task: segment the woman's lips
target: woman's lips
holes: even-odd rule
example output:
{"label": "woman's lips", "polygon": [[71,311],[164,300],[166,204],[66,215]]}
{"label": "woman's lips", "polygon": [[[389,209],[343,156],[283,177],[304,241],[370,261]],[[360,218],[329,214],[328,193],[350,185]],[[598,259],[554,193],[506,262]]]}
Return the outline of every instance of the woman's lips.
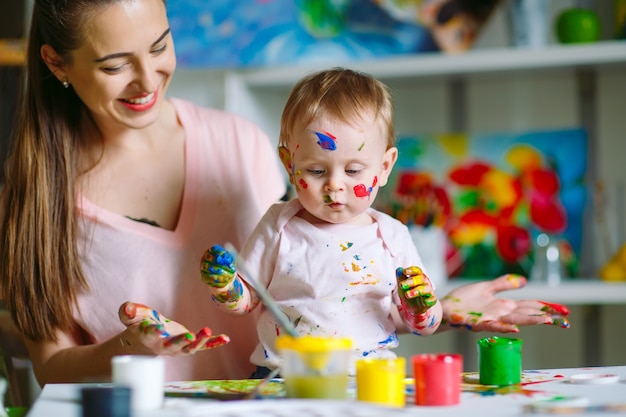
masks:
{"label": "woman's lips", "polygon": [[134,111],[139,112],[145,111],[151,109],[156,103],[158,96],[158,90],[154,92],[144,96],[130,99],[123,99],[117,100],[127,108]]}

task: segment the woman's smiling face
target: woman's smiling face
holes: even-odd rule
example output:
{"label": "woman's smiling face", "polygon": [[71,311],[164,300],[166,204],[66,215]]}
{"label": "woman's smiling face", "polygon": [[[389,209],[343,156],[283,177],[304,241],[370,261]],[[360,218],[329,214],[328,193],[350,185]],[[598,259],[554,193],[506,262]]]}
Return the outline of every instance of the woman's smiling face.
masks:
{"label": "woman's smiling face", "polygon": [[80,48],[71,52],[71,61],[63,66],[66,79],[87,107],[98,125],[110,127],[112,123],[131,128],[141,128],[152,124],[158,117],[162,101],[176,66],[174,47],[164,4],[162,0],[132,0],[117,2],[95,14],[85,25],[84,42]]}

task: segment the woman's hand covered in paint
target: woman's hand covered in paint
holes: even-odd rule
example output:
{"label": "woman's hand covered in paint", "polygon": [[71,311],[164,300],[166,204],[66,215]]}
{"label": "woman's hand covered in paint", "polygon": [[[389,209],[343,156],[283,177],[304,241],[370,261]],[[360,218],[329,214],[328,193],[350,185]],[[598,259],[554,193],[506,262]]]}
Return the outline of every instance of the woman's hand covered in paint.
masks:
{"label": "woman's hand covered in paint", "polygon": [[128,331],[123,333],[120,339],[121,344],[129,347],[135,351],[147,352],[157,355],[170,355],[175,356],[193,354],[199,351],[214,348],[227,344],[230,340],[228,336],[223,334],[213,336],[211,330],[205,327],[195,334],[190,332],[186,327],[161,315],[158,311],[142,304],[126,302],[119,308],[119,319],[126,326]]}
{"label": "woman's hand covered in paint", "polygon": [[401,295],[400,299],[405,310],[409,311],[414,314],[422,314],[436,304],[437,300],[430,280],[419,267],[415,266],[404,268],[398,268],[396,271],[396,276],[400,293]]}
{"label": "woman's hand covered in paint", "polygon": [[526,278],[513,274],[508,274],[490,281],[484,281],[470,284],[457,288],[441,299],[444,314],[442,326],[463,327],[473,331],[485,331],[506,333],[510,332],[514,333],[519,332],[519,326],[543,324],[553,325],[568,329],[570,325],[566,317],[569,313],[569,309],[565,306],[537,300],[513,300],[494,297],[496,293],[507,290],[517,289],[526,285]]}
{"label": "woman's hand covered in paint", "polygon": [[203,282],[212,287],[217,288],[223,288],[233,281],[236,271],[236,267],[234,263],[234,256],[220,245],[215,245],[207,250],[202,258],[200,266],[200,270]]}

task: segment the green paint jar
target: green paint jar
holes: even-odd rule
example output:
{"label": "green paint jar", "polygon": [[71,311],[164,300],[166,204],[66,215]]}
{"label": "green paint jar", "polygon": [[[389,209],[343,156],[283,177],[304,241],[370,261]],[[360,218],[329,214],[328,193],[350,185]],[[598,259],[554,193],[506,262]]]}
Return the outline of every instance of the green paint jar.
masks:
{"label": "green paint jar", "polygon": [[477,340],[479,369],[479,380],[481,384],[503,386],[517,384],[521,383],[522,359],[522,339],[504,338],[494,336]]}

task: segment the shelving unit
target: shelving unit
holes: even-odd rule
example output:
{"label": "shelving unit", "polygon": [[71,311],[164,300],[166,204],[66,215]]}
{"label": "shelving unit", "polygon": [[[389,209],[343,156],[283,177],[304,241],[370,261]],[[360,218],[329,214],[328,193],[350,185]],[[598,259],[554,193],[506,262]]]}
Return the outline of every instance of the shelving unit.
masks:
{"label": "shelving unit", "polygon": [[24,65],[25,61],[25,51],[26,49],[25,40],[21,39],[0,39],[0,66],[20,66]]}
{"label": "shelving unit", "polygon": [[[4,39],[0,38],[0,162],[4,161],[7,155],[9,143],[9,134],[16,109],[16,98],[19,92],[21,76],[24,70],[25,59],[26,43],[24,39]],[[4,180],[4,174],[0,172],[0,181]]]}
{"label": "shelving unit", "polygon": [[[492,130],[492,124],[501,129],[532,130],[582,126],[588,134],[587,182],[592,185],[601,176],[599,170],[599,109],[598,86],[600,74],[626,72],[626,41],[604,41],[590,44],[554,45],[540,49],[506,48],[473,50],[460,54],[427,53],[360,62],[234,70],[225,72],[224,107],[253,121],[275,140],[278,136],[280,115],[290,90],[297,80],[314,71],[332,66],[345,66],[371,74],[386,83],[391,89],[396,101],[396,129],[402,133],[431,132]],[[593,248],[583,248],[583,274],[592,277]],[[486,99],[475,99],[490,88],[499,92]],[[480,109],[491,106],[496,114],[511,108],[505,117]],[[554,93],[546,93],[553,85],[565,83]],[[537,122],[542,113],[557,116]],[[485,128],[485,123],[502,118],[502,123],[491,123]],[[482,122],[476,122],[475,112],[480,115]],[[532,82],[539,83],[544,82],[533,90]],[[568,94],[570,98],[559,98],[558,94]],[[584,222],[587,229],[591,222]],[[585,236],[592,232],[586,229]]]}
{"label": "shelving unit", "polygon": [[[564,280],[559,285],[553,286],[543,283],[537,283],[529,282],[524,288],[505,293],[506,297],[519,300],[526,299],[540,299],[571,306],[586,305],[615,305],[626,304],[626,282],[610,282],[594,279],[577,279],[573,280]],[[453,290],[461,286],[472,282],[472,280],[462,279],[452,279],[436,289],[442,294],[446,294]]]}
{"label": "shelving unit", "polygon": [[[595,67],[626,63],[626,41],[607,41],[591,44],[556,45],[538,49],[509,48],[474,50],[462,54],[450,55],[438,53],[428,53],[377,60],[377,61],[349,63],[337,63],[338,66],[344,65],[368,73],[386,82],[402,79],[422,77],[436,77],[463,76],[511,71],[517,72],[547,69],[557,69],[579,67]],[[330,65],[317,65],[304,67],[279,67],[236,71],[237,77],[250,88],[272,88],[289,87],[306,74],[315,70],[324,68]]]}
{"label": "shelving unit", "polygon": [[[450,55],[438,53],[428,53],[359,62],[337,62],[305,66],[275,67],[226,71],[224,92],[226,109],[244,116],[261,126],[272,138],[277,137],[280,112],[288,94],[295,82],[305,75],[316,70],[333,66],[345,66],[371,74],[386,83],[401,96],[406,90],[418,85],[445,83],[449,90],[445,99],[451,107],[445,111],[450,115],[447,128],[463,129],[467,107],[463,104],[466,81],[476,79],[527,77],[543,74],[579,73],[579,90],[587,96],[581,102],[590,100],[588,85],[595,80],[588,75],[600,70],[626,67],[626,41],[605,41],[592,44],[566,45],[555,45],[540,49],[509,48],[472,50],[462,54]],[[583,125],[596,121],[587,120]]]}
{"label": "shelving unit", "polygon": [[[554,45],[539,50],[510,48],[473,50],[459,55],[423,54],[382,59],[370,62],[336,62],[318,65],[234,70],[224,72],[224,108],[254,121],[275,140],[278,136],[280,115],[290,90],[299,79],[309,73],[332,66],[345,66],[371,74],[390,86],[396,102],[396,126],[402,131],[414,131],[423,128],[430,132],[450,130],[459,131],[480,131],[485,128],[542,129],[582,126],[588,133],[588,182],[593,183],[607,167],[601,158],[608,158],[610,165],[617,166],[612,152],[606,150],[615,148],[626,129],[626,116],[622,116],[626,81],[621,74],[626,74],[626,41],[604,41],[592,44]],[[582,360],[586,365],[602,364],[602,313],[606,305],[626,305],[626,283],[613,284],[591,278],[568,281],[555,288],[533,283],[519,291],[508,292],[502,296],[520,299],[542,299],[582,308]],[[583,247],[583,262],[590,263],[596,246],[592,239],[587,238]],[[464,353],[470,345],[467,334],[460,332],[456,337],[456,349]],[[440,289],[442,294],[468,281],[452,279]],[[585,236],[591,236],[591,221],[585,221]],[[582,273],[590,278],[596,274],[589,270]],[[623,173],[624,169],[618,166],[614,171]],[[626,178],[626,173],[616,176]]]}

